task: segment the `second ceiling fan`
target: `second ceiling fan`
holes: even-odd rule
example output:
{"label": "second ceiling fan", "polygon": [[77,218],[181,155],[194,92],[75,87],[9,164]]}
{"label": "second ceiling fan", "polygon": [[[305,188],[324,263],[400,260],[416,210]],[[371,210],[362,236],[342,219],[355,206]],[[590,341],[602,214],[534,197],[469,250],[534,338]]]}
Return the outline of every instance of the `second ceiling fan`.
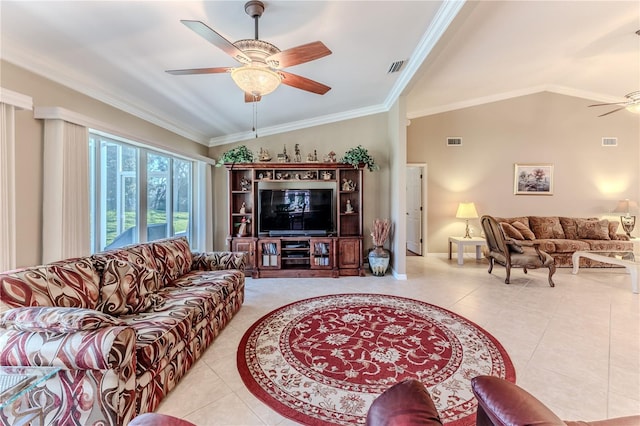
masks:
{"label": "second ceiling fan", "polygon": [[180,20],[183,24],[242,64],[241,66],[170,70],[165,72],[176,75],[211,74],[229,72],[236,83],[245,93],[245,102],[257,102],[265,95],[275,90],[281,83],[299,89],[322,95],[329,91],[330,87],[318,82],[283,70],[285,68],[319,59],[332,53],[322,42],[318,41],[298,46],[282,51],[272,44],[258,38],[258,21],[264,11],[264,4],[260,1],[253,0],[245,3],[245,12],[255,20],[255,38],[239,40],[233,43],[200,21],[190,20]]}

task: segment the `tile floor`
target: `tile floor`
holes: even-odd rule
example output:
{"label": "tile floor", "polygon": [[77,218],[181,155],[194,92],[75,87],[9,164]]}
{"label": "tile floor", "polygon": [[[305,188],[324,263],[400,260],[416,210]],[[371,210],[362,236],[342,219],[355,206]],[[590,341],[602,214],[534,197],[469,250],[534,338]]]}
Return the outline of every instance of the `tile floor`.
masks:
{"label": "tile floor", "polygon": [[246,389],[236,369],[236,349],[243,334],[256,320],[276,308],[293,301],[325,294],[354,292],[391,294],[417,299],[449,309],[473,321],[494,335],[507,350],[516,368],[516,382],[546,404],[562,419],[593,420],[640,413],[640,295],[631,293],[630,277],[621,269],[581,269],[578,275],[572,275],[569,268],[558,269],[554,277],[556,288],[548,287],[546,270],[532,270],[525,276],[521,269],[513,269],[511,285],[504,285],[504,268],[496,266],[492,275],[488,275],[486,260],[477,261],[468,253],[463,267],[439,254],[422,257],[407,257],[407,281],[397,281],[390,277],[345,277],[338,279],[247,279],[245,304],[202,357],[161,404],[157,411],[186,419],[198,425],[293,425],[297,423],[282,417],[263,404]]}

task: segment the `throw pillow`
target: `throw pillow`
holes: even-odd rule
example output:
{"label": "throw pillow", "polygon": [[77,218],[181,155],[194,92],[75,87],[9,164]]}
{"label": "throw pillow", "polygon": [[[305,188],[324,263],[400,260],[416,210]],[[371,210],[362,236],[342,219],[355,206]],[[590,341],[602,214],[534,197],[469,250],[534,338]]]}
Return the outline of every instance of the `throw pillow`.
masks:
{"label": "throw pillow", "polygon": [[519,231],[525,239],[529,240],[533,240],[536,238],[534,233],[527,226],[522,223],[518,221],[515,221],[510,224]]}
{"label": "throw pillow", "polygon": [[101,299],[97,309],[103,312],[113,315],[133,314],[145,311],[157,303],[152,292],[157,287],[157,283],[160,278],[158,272],[144,266],[117,259],[108,259],[104,266],[101,287]]}
{"label": "throw pillow", "polygon": [[609,221],[606,219],[600,220],[576,219],[578,238],[582,239],[599,240],[610,240],[609,233]]}
{"label": "throw pillow", "polygon": [[510,238],[512,238],[518,240],[523,240],[525,239],[522,233],[515,228],[512,224],[505,222],[500,222],[500,226],[501,226],[505,234]]}
{"label": "throw pillow", "polygon": [[0,318],[0,327],[13,329],[28,332],[38,332],[69,333],[81,331],[90,331],[105,327],[118,326],[126,326],[125,322],[106,314],[92,309],[43,306],[14,308],[4,313]]}
{"label": "throw pillow", "polygon": [[530,216],[529,221],[530,227],[535,235],[536,239],[565,239],[565,234],[558,217],[540,217]]}

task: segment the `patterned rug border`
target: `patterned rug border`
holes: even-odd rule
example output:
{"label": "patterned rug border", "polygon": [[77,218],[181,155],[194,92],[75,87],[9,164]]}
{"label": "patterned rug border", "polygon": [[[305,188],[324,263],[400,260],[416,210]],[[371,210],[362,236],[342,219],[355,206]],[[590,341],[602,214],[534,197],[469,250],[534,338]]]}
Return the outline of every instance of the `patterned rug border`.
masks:
{"label": "patterned rug border", "polygon": [[[308,426],[325,426],[334,424],[311,417],[292,409],[279,401],[263,390],[251,374],[246,361],[246,350],[247,344],[254,330],[269,317],[280,311],[298,304],[312,302],[320,299],[342,297],[360,297],[367,296],[388,298],[407,301],[430,306],[446,312],[457,319],[467,323],[479,330],[494,344],[502,356],[505,368],[505,379],[515,384],[516,378],[515,368],[505,348],[492,334],[474,322],[448,309],[421,300],[400,296],[378,293],[335,293],[303,299],[286,304],[274,309],[261,317],[252,324],[243,335],[238,347],[236,361],[238,371],[244,384],[253,395],[275,411],[284,417]],[[475,413],[464,418],[451,422],[445,423],[445,426],[461,426],[470,424],[468,420],[472,416],[475,425]]]}

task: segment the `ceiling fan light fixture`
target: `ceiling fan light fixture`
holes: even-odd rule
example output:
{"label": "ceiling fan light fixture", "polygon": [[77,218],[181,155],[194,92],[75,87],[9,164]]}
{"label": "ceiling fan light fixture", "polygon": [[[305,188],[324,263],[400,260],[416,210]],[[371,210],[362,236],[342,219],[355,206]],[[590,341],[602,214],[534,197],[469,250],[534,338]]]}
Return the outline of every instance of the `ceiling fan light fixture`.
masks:
{"label": "ceiling fan light fixture", "polygon": [[274,91],[280,84],[282,80],[280,75],[266,67],[247,65],[236,68],[231,71],[231,76],[238,87],[246,93],[256,96],[264,96]]}

